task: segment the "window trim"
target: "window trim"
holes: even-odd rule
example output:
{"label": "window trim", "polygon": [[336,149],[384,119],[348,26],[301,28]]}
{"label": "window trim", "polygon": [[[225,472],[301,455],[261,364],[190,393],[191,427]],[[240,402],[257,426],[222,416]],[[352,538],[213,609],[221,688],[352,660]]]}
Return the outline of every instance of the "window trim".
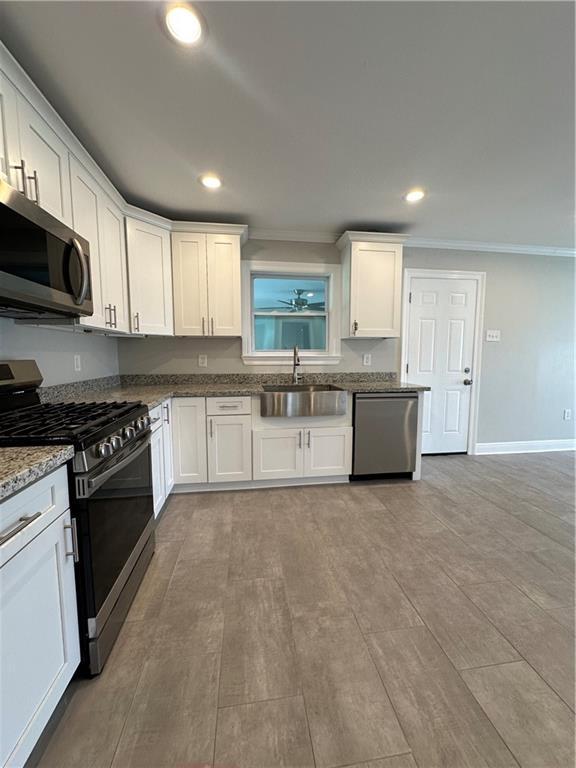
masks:
{"label": "window trim", "polygon": [[328,278],[327,303],[327,349],[324,353],[316,350],[301,350],[300,357],[304,365],[326,365],[337,364],[341,361],[340,332],[341,285],[340,287],[341,268],[339,264],[265,261],[241,261],[242,281],[242,359],[245,365],[292,365],[292,350],[273,351],[269,350],[256,351],[253,347],[252,306],[252,277],[253,273],[275,276],[304,276]]}

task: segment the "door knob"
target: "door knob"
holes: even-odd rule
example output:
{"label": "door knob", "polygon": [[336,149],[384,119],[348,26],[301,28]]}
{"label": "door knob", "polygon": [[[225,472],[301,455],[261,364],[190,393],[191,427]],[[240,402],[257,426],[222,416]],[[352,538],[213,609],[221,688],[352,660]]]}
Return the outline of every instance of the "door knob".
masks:
{"label": "door knob", "polygon": [[467,386],[469,386],[473,383],[472,379],[464,379],[463,384]]}

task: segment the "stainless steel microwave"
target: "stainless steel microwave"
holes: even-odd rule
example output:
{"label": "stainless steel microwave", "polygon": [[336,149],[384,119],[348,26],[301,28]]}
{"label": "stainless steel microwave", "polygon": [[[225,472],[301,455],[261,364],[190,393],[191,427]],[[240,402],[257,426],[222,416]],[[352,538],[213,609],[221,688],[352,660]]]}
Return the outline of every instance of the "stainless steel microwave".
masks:
{"label": "stainless steel microwave", "polygon": [[0,178],[0,316],[16,318],[40,319],[85,316],[94,313],[91,292],[89,243]]}

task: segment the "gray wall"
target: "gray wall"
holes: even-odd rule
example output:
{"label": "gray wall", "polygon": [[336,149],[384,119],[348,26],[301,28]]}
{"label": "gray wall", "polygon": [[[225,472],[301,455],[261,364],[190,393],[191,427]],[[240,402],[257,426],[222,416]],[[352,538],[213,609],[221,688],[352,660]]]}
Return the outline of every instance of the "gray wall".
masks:
{"label": "gray wall", "polygon": [[[46,386],[118,374],[118,353],[116,340],[92,333],[79,332],[68,329],[51,329],[17,325],[12,320],[0,319],[0,359],[36,359]],[[74,370],[74,354],[80,354],[82,369],[79,373]]]}
{"label": "gray wall", "polygon": [[497,442],[566,439],[574,437],[574,421],[563,421],[563,409],[568,408],[575,410],[574,387],[574,260],[569,258],[405,248],[404,266],[411,267],[482,271],[486,273],[486,289],[484,329],[501,329],[500,343],[482,341],[482,377],[480,387],[478,442]]}

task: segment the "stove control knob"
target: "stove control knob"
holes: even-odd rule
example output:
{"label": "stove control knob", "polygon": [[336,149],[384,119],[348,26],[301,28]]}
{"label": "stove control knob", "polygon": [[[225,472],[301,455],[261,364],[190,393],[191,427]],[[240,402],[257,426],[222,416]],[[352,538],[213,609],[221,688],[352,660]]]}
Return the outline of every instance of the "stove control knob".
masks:
{"label": "stove control knob", "polygon": [[97,447],[97,453],[100,458],[104,458],[109,457],[113,454],[114,450],[113,446],[112,446],[111,442],[102,442]]}
{"label": "stove control knob", "polygon": [[114,435],[110,440],[110,442],[114,451],[119,450],[123,445],[123,439],[118,435]]}
{"label": "stove control knob", "polygon": [[125,440],[129,440],[133,438],[136,434],[136,430],[134,426],[128,426],[123,429],[122,434],[122,435]]}
{"label": "stove control knob", "polygon": [[151,423],[151,417],[148,415],[147,415],[143,417],[144,422],[146,427],[149,427]]}
{"label": "stove control knob", "polygon": [[138,418],[135,423],[135,427],[138,432],[143,430],[146,426],[146,424],[144,418],[142,417],[143,418]]}

